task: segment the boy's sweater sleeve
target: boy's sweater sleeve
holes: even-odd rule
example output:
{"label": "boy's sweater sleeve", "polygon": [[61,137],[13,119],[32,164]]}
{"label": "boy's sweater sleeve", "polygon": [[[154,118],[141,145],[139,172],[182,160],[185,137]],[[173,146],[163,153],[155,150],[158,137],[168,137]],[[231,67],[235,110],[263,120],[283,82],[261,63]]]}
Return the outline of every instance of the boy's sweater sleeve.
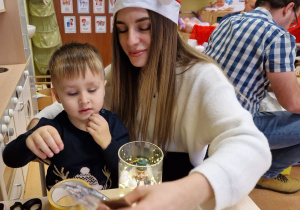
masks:
{"label": "boy's sweater sleeve", "polygon": [[3,160],[6,165],[13,168],[23,167],[31,161],[35,159],[36,157],[28,148],[26,145],[26,140],[29,135],[34,131],[31,130],[19,136],[15,139],[16,140],[11,141],[5,148],[3,152]]}
{"label": "boy's sweater sleeve", "polygon": [[3,160],[6,165],[13,168],[23,167],[31,161],[37,158],[37,156],[27,147],[26,142],[27,137],[32,134],[35,130],[42,126],[47,125],[52,125],[54,128],[54,124],[49,120],[44,118],[42,118],[38,124],[33,128],[25,133],[20,135],[14,140],[8,143],[3,152]]}

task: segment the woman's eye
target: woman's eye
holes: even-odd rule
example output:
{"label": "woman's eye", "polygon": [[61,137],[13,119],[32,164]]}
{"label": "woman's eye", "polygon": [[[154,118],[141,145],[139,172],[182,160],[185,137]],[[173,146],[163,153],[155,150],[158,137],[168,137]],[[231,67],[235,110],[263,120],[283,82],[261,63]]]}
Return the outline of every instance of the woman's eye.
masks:
{"label": "woman's eye", "polygon": [[118,28],[118,33],[123,33],[127,32],[127,28]]}
{"label": "woman's eye", "polygon": [[150,24],[142,27],[140,27],[141,32],[142,31],[146,31],[150,30],[151,26]]}

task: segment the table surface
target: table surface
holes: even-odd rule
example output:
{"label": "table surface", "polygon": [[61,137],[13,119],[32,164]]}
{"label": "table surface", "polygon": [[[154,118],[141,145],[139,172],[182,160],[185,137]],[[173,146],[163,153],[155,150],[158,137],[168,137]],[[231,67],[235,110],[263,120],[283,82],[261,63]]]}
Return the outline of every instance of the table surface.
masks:
{"label": "table surface", "polygon": [[2,91],[0,93],[1,102],[0,105],[0,117],[2,116],[5,110],[10,102],[10,100],[21,77],[26,67],[26,64],[17,64],[15,65],[0,65],[0,67],[7,68],[8,70],[7,72],[1,73],[0,74],[0,86]]}
{"label": "table surface", "polygon": [[[258,206],[255,204],[249,196],[247,196],[243,199],[237,204],[229,208],[226,208],[226,210],[259,210]],[[121,189],[110,189],[108,190],[99,191],[102,193],[112,200],[115,199],[119,199],[122,194],[127,192],[122,192]],[[19,200],[7,201],[2,201],[0,202],[5,204],[5,209],[8,210],[14,203],[18,201],[18,202],[25,203],[25,202],[30,199],[23,199]],[[50,209],[50,205],[48,199],[48,197],[41,197],[42,203],[43,203],[42,210],[48,210]],[[199,207],[195,209],[193,210],[197,210],[196,209],[201,210],[201,208]]]}

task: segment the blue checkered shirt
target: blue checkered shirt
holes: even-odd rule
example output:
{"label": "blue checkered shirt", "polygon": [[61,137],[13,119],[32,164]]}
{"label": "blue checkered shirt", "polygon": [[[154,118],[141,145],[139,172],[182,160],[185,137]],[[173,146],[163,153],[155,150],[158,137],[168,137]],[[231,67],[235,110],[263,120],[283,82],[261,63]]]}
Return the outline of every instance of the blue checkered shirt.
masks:
{"label": "blue checkered shirt", "polygon": [[205,53],[215,59],[221,66],[224,71],[232,82],[237,88],[250,102],[250,105],[244,98],[237,94],[238,99],[244,108],[254,114],[259,110],[260,102],[265,96],[266,90],[269,84],[269,80],[266,76],[266,72],[287,72],[294,71],[294,63],[296,54],[295,37],[287,31],[275,23],[269,11],[259,6],[255,10],[228,18],[221,23],[213,32],[209,39],[209,44]]}

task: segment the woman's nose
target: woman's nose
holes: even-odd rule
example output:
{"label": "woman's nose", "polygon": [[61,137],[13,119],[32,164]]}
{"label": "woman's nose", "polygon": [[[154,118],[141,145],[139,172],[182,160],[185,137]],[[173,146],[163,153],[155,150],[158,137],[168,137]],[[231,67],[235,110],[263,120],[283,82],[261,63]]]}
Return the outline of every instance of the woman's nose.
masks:
{"label": "woman's nose", "polygon": [[135,45],[139,43],[139,35],[136,30],[133,29],[129,29],[128,35],[127,42],[129,46]]}

